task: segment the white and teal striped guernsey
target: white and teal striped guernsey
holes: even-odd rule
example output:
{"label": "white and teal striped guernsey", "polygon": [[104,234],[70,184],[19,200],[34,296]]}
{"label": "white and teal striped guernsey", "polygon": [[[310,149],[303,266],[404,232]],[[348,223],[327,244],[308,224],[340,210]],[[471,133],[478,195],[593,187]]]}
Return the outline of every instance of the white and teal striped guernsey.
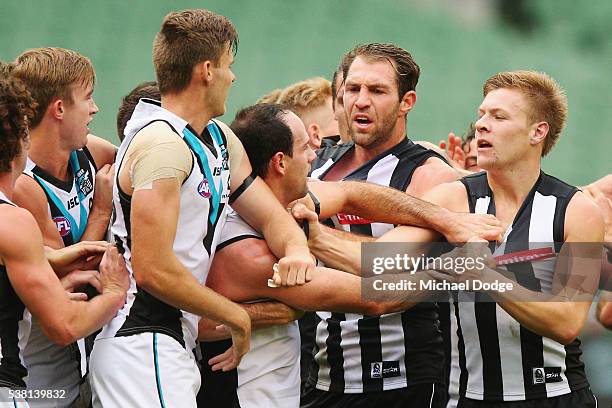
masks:
{"label": "white and teal striped guernsey", "polygon": [[[229,165],[226,137],[214,121],[210,122],[199,137],[187,122],[163,108],[158,101],[141,99],[125,129],[125,137],[118,151],[116,175],[120,173],[123,159],[128,147],[138,132],[153,122],[163,121],[189,146],[193,159],[192,170],[181,187],[179,217],[173,249],[178,259],[200,283],[205,282],[209,268],[226,216],[226,209],[229,197]],[[123,254],[130,274],[130,285],[126,303],[111,322],[104,327],[95,340],[116,337],[129,336],[142,333],[156,333],[169,335],[190,351],[195,347],[199,317],[163,302],[136,285],[131,264],[130,209],[131,197],[120,191],[116,177],[113,188],[114,219],[111,232],[119,249]]]}

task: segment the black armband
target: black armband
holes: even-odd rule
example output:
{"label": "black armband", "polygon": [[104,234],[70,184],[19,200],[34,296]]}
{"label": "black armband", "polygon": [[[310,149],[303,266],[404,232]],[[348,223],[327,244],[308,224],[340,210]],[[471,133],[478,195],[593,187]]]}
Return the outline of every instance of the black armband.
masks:
{"label": "black armband", "polygon": [[230,205],[250,186],[257,176],[253,171],[249,176],[247,176],[239,187],[230,195],[229,199],[229,203]]}

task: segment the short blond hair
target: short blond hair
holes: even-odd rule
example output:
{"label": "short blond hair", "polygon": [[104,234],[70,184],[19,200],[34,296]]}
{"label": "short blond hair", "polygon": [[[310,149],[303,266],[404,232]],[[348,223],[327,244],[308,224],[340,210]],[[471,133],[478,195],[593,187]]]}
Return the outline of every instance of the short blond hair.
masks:
{"label": "short blond hair", "polygon": [[483,86],[483,96],[496,89],[514,89],[524,94],[530,105],[529,119],[532,123],[544,121],[549,124],[549,131],[543,145],[542,156],[548,154],[558,140],[565,125],[568,112],[567,97],[564,90],[554,79],[545,73],[532,71],[512,71],[510,72],[501,72],[488,79]]}
{"label": "short blond hair", "polygon": [[312,109],[324,105],[328,99],[332,97],[331,82],[325,78],[319,77],[315,77],[291,85],[285,88],[280,95],[277,102],[285,106],[294,112],[303,120],[306,113]]}
{"label": "short blond hair", "polygon": [[36,127],[41,121],[49,105],[55,97],[72,103],[71,93],[73,85],[95,85],[95,74],[92,63],[88,58],[73,50],[52,47],[30,49],[18,56],[10,72],[21,80],[26,86],[37,104],[35,114],[30,123],[30,128]]}
{"label": "short blond hair", "polygon": [[282,87],[271,91],[259,98],[256,102],[256,104],[269,103],[278,103],[280,96],[283,91]]}

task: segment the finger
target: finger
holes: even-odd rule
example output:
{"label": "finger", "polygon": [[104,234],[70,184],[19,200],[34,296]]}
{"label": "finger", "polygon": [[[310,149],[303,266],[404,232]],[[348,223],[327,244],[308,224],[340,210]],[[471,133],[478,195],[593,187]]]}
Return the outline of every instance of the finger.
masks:
{"label": "finger", "polygon": [[441,149],[446,150],[446,141],[442,140],[440,140],[438,145]]}
{"label": "finger", "polygon": [[79,292],[68,292],[68,293],[70,300],[77,301],[86,301],[89,299],[88,298],[87,294]]}
{"label": "finger", "polygon": [[213,371],[217,371],[221,369],[227,365],[229,360],[233,358],[234,351],[232,346],[221,354],[214,357],[208,360],[208,364],[211,366]]}
{"label": "finger", "polygon": [[315,266],[313,265],[308,265],[306,272],[305,279],[306,282],[310,282],[312,280]]}
{"label": "finger", "polygon": [[288,265],[288,269],[287,280],[286,282],[287,286],[295,286],[299,271],[299,266],[295,265],[292,263]]}
{"label": "finger", "polygon": [[305,282],[307,268],[306,265],[301,265],[298,270],[296,278],[296,284],[299,285],[303,285]]}

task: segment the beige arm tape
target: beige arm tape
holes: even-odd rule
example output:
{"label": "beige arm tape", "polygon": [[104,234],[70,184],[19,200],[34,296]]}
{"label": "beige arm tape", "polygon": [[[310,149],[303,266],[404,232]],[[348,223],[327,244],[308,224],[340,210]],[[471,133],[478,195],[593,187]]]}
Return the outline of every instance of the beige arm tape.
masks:
{"label": "beige arm tape", "polygon": [[190,173],[192,166],[192,156],[185,142],[163,122],[156,122],[143,129],[133,140],[126,153],[126,163],[129,167],[131,183],[135,191],[139,189],[150,189],[154,180],[167,179],[175,179],[179,188]]}

